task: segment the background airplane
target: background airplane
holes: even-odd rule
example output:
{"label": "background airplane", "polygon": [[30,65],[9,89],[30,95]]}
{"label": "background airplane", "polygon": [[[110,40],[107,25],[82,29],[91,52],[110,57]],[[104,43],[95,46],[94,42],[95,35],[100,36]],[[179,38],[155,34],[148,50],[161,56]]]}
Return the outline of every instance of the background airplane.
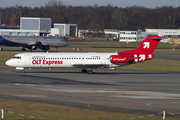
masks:
{"label": "background airplane", "polygon": [[64,38],[60,37],[52,37],[36,36],[0,36],[0,43],[1,45],[10,46],[23,47],[22,50],[23,51],[25,51],[25,48],[27,48],[31,50],[32,52],[32,50],[36,50],[38,48],[44,50],[50,50],[51,47],[56,47],[56,48],[60,47],[64,47],[69,45],[69,44]]}
{"label": "background airplane", "polygon": [[[80,53],[69,52],[65,53],[21,53],[16,55],[11,59],[7,61],[6,60],[6,65],[13,67],[17,67],[15,68],[23,71],[21,72],[24,72],[24,68],[45,67],[47,68],[60,67],[72,67],[83,68],[82,71],[84,73],[88,72],[89,74],[93,73],[92,69],[95,68],[108,68],[113,69],[114,67],[118,67],[131,64],[145,61],[150,60],[154,58],[154,56],[153,52],[157,46],[159,42],[163,37],[157,36],[148,36],[139,46],[139,47],[133,50],[129,50],[129,51],[110,53],[112,52],[97,53],[91,52],[93,53],[88,52]],[[85,69],[87,68],[88,70]]]}

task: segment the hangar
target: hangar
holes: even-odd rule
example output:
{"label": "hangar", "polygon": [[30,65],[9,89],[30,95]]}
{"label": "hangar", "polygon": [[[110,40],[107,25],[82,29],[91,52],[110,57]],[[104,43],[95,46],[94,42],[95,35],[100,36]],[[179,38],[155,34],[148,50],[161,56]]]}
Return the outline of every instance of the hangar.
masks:
{"label": "hangar", "polygon": [[41,36],[46,33],[46,34],[50,32],[51,28],[51,18],[46,18],[30,17],[21,17],[20,24],[20,29],[22,30],[26,30],[32,32],[37,36]]}
{"label": "hangar", "polygon": [[20,24],[20,29],[22,30],[26,30],[32,32],[37,36],[41,36],[49,34],[53,36],[77,36],[77,24],[64,24],[56,23],[52,24],[51,19],[52,18],[47,18],[31,17],[21,17]]}

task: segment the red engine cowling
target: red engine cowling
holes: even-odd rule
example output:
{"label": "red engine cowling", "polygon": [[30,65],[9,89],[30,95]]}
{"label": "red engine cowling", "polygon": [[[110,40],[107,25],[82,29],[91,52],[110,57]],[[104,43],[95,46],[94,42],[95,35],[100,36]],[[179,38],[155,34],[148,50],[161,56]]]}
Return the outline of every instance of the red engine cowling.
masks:
{"label": "red engine cowling", "polygon": [[110,62],[113,63],[123,63],[130,62],[134,61],[133,57],[123,56],[115,55],[111,55],[110,58]]}

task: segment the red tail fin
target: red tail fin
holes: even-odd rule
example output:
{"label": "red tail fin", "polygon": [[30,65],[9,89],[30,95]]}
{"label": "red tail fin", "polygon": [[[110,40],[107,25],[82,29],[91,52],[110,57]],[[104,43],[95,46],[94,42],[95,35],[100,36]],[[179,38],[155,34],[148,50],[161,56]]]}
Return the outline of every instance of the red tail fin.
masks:
{"label": "red tail fin", "polygon": [[162,38],[163,40],[163,37],[157,36],[150,36],[146,38],[136,49],[122,52],[119,53],[131,53],[134,54],[132,53],[139,54],[152,54],[159,43]]}
{"label": "red tail fin", "polygon": [[157,36],[150,36],[148,37],[141,43],[137,49],[135,49],[134,53],[141,54],[152,54],[159,43],[162,38],[163,40],[163,37]]}
{"label": "red tail fin", "polygon": [[162,38],[163,40],[163,37],[157,36],[150,36],[146,38],[136,49],[127,51],[121,52],[118,53],[119,56],[124,56],[124,55],[126,56],[133,57],[134,61],[137,62],[142,62],[144,61],[153,59],[154,57],[153,53],[155,49],[159,43]]}

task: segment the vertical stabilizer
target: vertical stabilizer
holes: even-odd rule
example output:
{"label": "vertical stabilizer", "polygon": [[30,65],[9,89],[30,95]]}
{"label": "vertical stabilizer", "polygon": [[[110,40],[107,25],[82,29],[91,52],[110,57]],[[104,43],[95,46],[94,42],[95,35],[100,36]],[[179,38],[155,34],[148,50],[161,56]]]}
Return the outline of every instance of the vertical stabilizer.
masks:
{"label": "vertical stabilizer", "polygon": [[152,54],[159,43],[162,38],[163,40],[163,37],[157,36],[150,36],[146,38],[139,46],[139,47],[134,50],[134,53],[139,54]]}
{"label": "vertical stabilizer", "polygon": [[127,51],[121,52],[118,53],[119,56],[126,56],[133,57],[135,63],[136,62],[141,62],[153,59],[154,58],[154,54],[153,53],[155,49],[159,43],[162,38],[163,40],[163,37],[157,36],[150,36],[146,38],[136,49]]}

